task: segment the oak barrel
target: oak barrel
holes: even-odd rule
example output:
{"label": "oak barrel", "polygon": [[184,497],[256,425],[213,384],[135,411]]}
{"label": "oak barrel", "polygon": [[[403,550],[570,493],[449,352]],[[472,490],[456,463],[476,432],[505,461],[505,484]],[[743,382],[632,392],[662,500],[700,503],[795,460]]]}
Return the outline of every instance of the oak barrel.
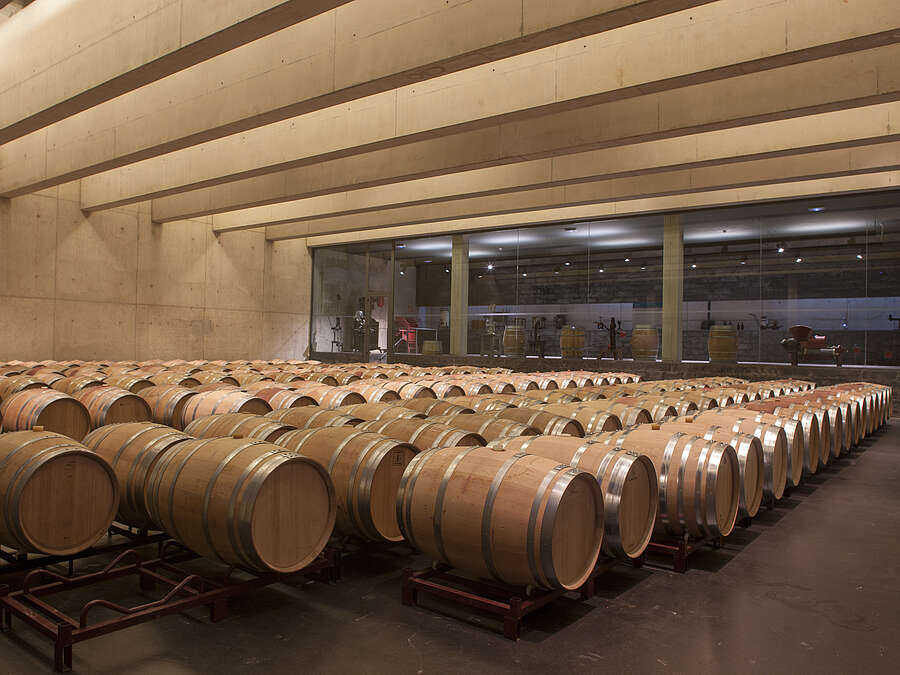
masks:
{"label": "oak barrel", "polygon": [[183,410],[187,401],[198,394],[198,392],[176,385],[158,385],[140,390],[137,394],[150,405],[152,419],[154,422],[178,429],[184,429]]}
{"label": "oak barrel", "polygon": [[17,431],[0,435],[0,543],[15,550],[54,555],[70,555],[89,548],[106,532],[114,517],[118,506],[119,492],[113,471],[103,459],[72,439],[55,433],[43,431]]}
{"label": "oak barrel", "polygon": [[67,394],[73,395],[82,389],[87,387],[100,386],[106,383],[99,374],[93,374],[91,375],[80,375],[70,376],[57,380],[51,384],[52,388]]}
{"label": "oak barrel", "polygon": [[510,420],[498,419],[489,415],[475,414],[459,414],[443,416],[430,417],[429,421],[437,422],[477,433],[489,442],[495,440],[509,436],[538,435],[538,429]]}
{"label": "oak barrel", "polygon": [[451,414],[471,414],[475,412],[472,408],[449,401],[424,399],[412,399],[410,400],[405,400],[401,403],[406,408],[423,413],[427,416],[437,416]]}
{"label": "oak barrel", "polygon": [[149,379],[131,374],[119,374],[105,377],[105,384],[127,390],[133,393],[136,393],[146,388],[154,386],[156,383]]}
{"label": "oak barrel", "polygon": [[659,502],[658,481],[653,463],[644,455],[620,448],[592,439],[541,436],[504,439],[491,444],[512,451],[522,451],[548,458],[590,473],[598,480],[604,499],[604,529],[603,552],[610,556],[621,558],[636,558],[644,551],[652,535]]}
{"label": "oak barrel", "polygon": [[3,431],[18,431],[41,427],[45,430],[58,433],[79,441],[91,430],[91,420],[90,413],[80,401],[62,392],[46,388],[20,390],[4,400],[0,406],[0,413]]}
{"label": "oak barrel", "polygon": [[359,425],[358,430],[375,432],[383,435],[410,443],[421,451],[444,447],[475,446],[482,446],[486,444],[485,439],[477,433],[429,420],[415,419],[389,419],[367,422]]}
{"label": "oak barrel", "polygon": [[574,589],[583,584],[595,567],[603,537],[603,497],[598,483],[592,475],[544,457],[494,448],[467,447],[438,449],[422,453],[411,462],[404,474],[397,497],[396,511],[401,530],[409,543],[433,559],[476,576],[519,586]]}
{"label": "oak barrel", "polygon": [[142,397],[127,390],[114,386],[103,385],[98,387],[90,387],[77,392],[75,396],[87,409],[90,415],[92,428],[96,428],[109,424],[128,422],[148,422],[152,420],[152,412],[150,406]]}
{"label": "oak barrel", "polygon": [[632,331],[631,343],[632,355],[635,360],[650,360],[655,361],[658,355],[659,341],[658,329],[654,326],[646,325],[636,325]]}
{"label": "oak barrel", "polygon": [[280,445],[317,461],[330,475],[335,486],[337,498],[336,530],[342,534],[355,535],[373,541],[399,541],[403,538],[396,521],[394,506],[398,488],[403,471],[418,451],[413,445],[379,434],[361,431],[351,427],[325,427],[288,432],[278,440]]}
{"label": "oak barrel", "polygon": [[585,333],[583,328],[572,326],[566,326],[561,329],[560,338],[560,346],[562,358],[582,358],[584,353]]}
{"label": "oak barrel", "polygon": [[199,438],[234,437],[252,438],[277,444],[280,437],[286,433],[298,428],[274,419],[258,415],[243,413],[223,413],[199,418],[194,420],[184,428],[184,433]]}
{"label": "oak barrel", "polygon": [[199,393],[188,400],[183,408],[182,417],[185,426],[196,419],[219,413],[240,412],[258,415],[264,415],[271,411],[271,406],[265,401],[239,390],[223,390]]}
{"label": "oak barrel", "polygon": [[345,406],[337,409],[339,411],[350,416],[357,417],[366,421],[400,418],[417,418],[424,419],[427,415],[424,413],[413,410],[397,403],[367,403],[365,404],[357,404]]}
{"label": "oak barrel", "polygon": [[729,362],[734,363],[737,359],[737,335],[736,328],[732,325],[712,325],[709,330],[708,343],[708,348],[709,360],[712,362]]}
{"label": "oak barrel", "polygon": [[34,389],[47,388],[48,384],[39,378],[27,375],[17,375],[8,377],[0,377],[0,402],[15,393],[27,389]]}
{"label": "oak barrel", "polygon": [[145,486],[152,470],[162,454],[180,442],[192,439],[188,435],[164,425],[144,422],[109,424],[88,434],[82,443],[109,463],[117,479],[120,497],[117,520],[139,529],[151,529],[154,525],[148,513],[145,501]]}
{"label": "oak barrel", "polygon": [[302,406],[304,407],[278,409],[266,414],[267,417],[281,421],[301,429],[334,426],[355,426],[364,421],[360,418],[350,416],[337,410],[321,408],[314,406]]}
{"label": "oak barrel", "polygon": [[155,525],[198,554],[232,565],[257,571],[287,573],[299,570],[313,561],[326,544],[333,530],[336,512],[334,487],[325,471],[313,460],[287,452],[282,448],[263,441],[250,439],[216,438],[183,441],[167,451],[155,465],[146,486],[145,496],[148,512]]}
{"label": "oak barrel", "polygon": [[308,406],[317,406],[316,400],[312,397],[304,393],[288,389],[274,388],[273,387],[255,390],[254,395],[268,402],[272,409],[288,408]]}
{"label": "oak barrel", "polygon": [[503,335],[503,348],[504,354],[510,357],[520,357],[524,356],[525,340],[524,330],[519,325],[509,325],[505,327]]}
{"label": "oak barrel", "polygon": [[495,412],[496,417],[515,421],[535,429],[542,435],[559,436],[563,435],[581,437],[585,434],[583,426],[576,420],[541,410],[526,408],[507,408]]}

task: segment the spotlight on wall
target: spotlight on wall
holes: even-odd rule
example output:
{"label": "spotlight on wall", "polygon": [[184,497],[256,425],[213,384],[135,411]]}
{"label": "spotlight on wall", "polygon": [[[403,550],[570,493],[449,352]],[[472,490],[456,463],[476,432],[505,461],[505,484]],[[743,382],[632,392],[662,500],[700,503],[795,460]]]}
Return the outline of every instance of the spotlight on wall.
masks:
{"label": "spotlight on wall", "polygon": [[795,259],[795,263],[801,263],[802,261],[802,257],[798,257]]}
{"label": "spotlight on wall", "polygon": [[430,259],[425,259],[427,260],[423,260],[423,263],[430,263],[434,262]]}
{"label": "spotlight on wall", "polygon": [[494,269],[493,263],[488,263],[487,267],[487,271],[488,269],[490,271]]}
{"label": "spotlight on wall", "polygon": [[527,272],[523,272],[522,275],[523,277],[527,277]]}
{"label": "spotlight on wall", "polygon": [[403,249],[405,248],[405,244],[401,243],[398,243],[396,246],[397,249]]}
{"label": "spotlight on wall", "polygon": [[401,269],[399,273],[402,276],[404,276],[406,271]]}
{"label": "spotlight on wall", "polygon": [[645,271],[647,268],[647,266],[643,265],[645,266],[641,266],[640,270]]}
{"label": "spotlight on wall", "polygon": [[697,264],[696,263],[692,263],[690,267],[692,268],[690,269],[695,269],[697,268]]}
{"label": "spotlight on wall", "polygon": [[624,260],[624,262],[629,263],[631,261],[629,257],[626,257]]}
{"label": "spotlight on wall", "polygon": [[820,212],[825,210],[825,207],[821,206],[815,206],[817,207],[812,207],[808,208],[809,213],[810,212]]}
{"label": "spotlight on wall", "polygon": [[777,249],[777,253],[782,255],[785,251],[785,247],[783,243],[779,243]]}
{"label": "spotlight on wall", "polygon": [[559,275],[560,271],[560,269],[558,266],[554,268],[554,273],[555,275]]}
{"label": "spotlight on wall", "polygon": [[860,252],[856,254],[856,258],[859,260],[863,260],[864,258],[862,252]]}
{"label": "spotlight on wall", "polygon": [[445,266],[444,271],[445,273],[449,273],[450,272],[449,268],[446,268]]}
{"label": "spotlight on wall", "polygon": [[743,265],[745,265],[747,261],[747,257],[746,256],[742,256],[740,260],[740,264]]}
{"label": "spotlight on wall", "polygon": [[564,262],[565,266],[569,266],[572,264],[568,261]]}

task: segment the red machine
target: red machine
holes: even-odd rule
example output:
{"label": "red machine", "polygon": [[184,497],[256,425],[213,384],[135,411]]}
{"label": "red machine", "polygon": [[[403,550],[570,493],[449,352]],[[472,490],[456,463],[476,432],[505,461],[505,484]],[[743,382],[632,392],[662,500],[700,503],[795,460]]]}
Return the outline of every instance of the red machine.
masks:
{"label": "red machine", "polygon": [[844,349],[841,345],[828,345],[826,335],[816,335],[811,327],[800,325],[790,326],[791,337],[783,339],[781,343],[782,347],[791,354],[791,365],[797,366],[801,360],[810,361],[833,360],[836,366],[841,366]]}

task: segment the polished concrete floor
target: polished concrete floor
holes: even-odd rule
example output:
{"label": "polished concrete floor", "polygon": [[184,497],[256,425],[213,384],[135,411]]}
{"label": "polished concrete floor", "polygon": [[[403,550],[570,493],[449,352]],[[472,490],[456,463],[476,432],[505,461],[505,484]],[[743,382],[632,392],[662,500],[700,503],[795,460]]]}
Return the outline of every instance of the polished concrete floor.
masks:
{"label": "polished concrete floor", "polygon": [[[202,611],[168,617],[75,647],[74,670],[81,673],[267,673],[538,673],[568,672],[897,673],[900,647],[900,419],[894,423],[755,520],[752,526],[727,538],[725,549],[700,552],[684,576],[666,570],[619,568],[600,579],[598,596],[586,602],[567,597],[527,618],[518,644],[501,638],[497,620],[425,598],[420,609],[400,604],[401,568],[427,564],[404,549],[345,559],[344,579],[336,585],[301,583],[273,586],[234,602],[232,617],[213,625]],[[19,622],[11,633],[0,635],[0,674],[49,672],[51,647]]]}

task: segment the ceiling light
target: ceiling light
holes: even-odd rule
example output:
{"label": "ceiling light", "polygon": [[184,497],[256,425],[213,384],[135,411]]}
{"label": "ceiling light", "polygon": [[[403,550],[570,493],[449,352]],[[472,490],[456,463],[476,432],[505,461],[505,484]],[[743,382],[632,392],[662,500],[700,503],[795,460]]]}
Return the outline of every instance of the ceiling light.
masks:
{"label": "ceiling light", "polygon": [[489,271],[494,269],[494,267],[492,263],[489,263],[487,266],[487,268]]}
{"label": "ceiling light", "polygon": [[604,272],[604,267],[603,269],[602,267],[598,269],[599,274]]}
{"label": "ceiling light", "polygon": [[821,206],[817,206],[815,207],[811,207],[807,210],[810,212],[820,212],[825,210],[825,207]]}
{"label": "ceiling light", "polygon": [[747,261],[747,260],[746,256],[743,256],[740,260],[740,264],[743,265],[745,265]]}
{"label": "ceiling light", "polygon": [[785,248],[783,244],[779,244],[777,249],[777,253],[780,254],[784,253],[785,252]]}
{"label": "ceiling light", "polygon": [[523,277],[527,277],[527,272],[523,272],[522,275]]}
{"label": "ceiling light", "polygon": [[861,253],[857,253],[856,258],[859,260],[863,260],[864,258],[863,254]]}
{"label": "ceiling light", "polygon": [[444,271],[445,273],[449,273],[450,272],[449,268],[446,268],[445,266]]}
{"label": "ceiling light", "polygon": [[640,269],[643,271],[647,269],[647,267],[646,266],[642,266]]}
{"label": "ceiling light", "polygon": [[802,258],[801,257],[797,257],[795,260],[795,263],[800,263],[802,262]]}
{"label": "ceiling light", "polygon": [[572,264],[568,261],[564,262],[565,266],[569,266]]}
{"label": "ceiling light", "polygon": [[502,251],[503,249],[502,247],[498,247],[498,251]]}
{"label": "ceiling light", "polygon": [[405,271],[404,270],[400,270],[400,274],[401,276],[405,275]]}
{"label": "ceiling light", "polygon": [[695,269],[697,268],[697,264],[696,263],[692,263],[691,265],[691,269]]}
{"label": "ceiling light", "polygon": [[630,258],[626,257],[624,260],[624,262],[628,263],[630,262]]}

